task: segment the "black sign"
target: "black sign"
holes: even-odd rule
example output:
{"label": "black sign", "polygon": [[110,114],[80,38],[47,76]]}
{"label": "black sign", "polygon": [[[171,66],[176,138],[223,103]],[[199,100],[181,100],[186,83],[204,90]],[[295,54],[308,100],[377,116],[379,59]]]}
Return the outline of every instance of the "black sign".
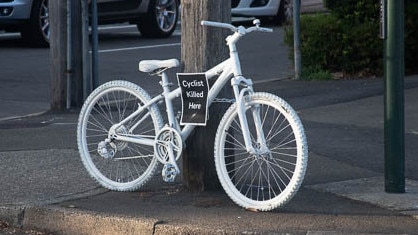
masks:
{"label": "black sign", "polygon": [[178,83],[182,91],[182,106],[181,125],[187,124],[198,125],[206,125],[208,108],[207,101],[208,100],[209,86],[206,77],[204,73],[178,73],[177,75]]}

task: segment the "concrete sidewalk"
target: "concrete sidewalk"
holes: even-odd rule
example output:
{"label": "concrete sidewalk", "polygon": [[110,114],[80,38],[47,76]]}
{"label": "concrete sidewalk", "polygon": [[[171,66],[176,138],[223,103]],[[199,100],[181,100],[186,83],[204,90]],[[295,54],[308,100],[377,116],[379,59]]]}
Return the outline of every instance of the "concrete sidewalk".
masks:
{"label": "concrete sidewalk", "polygon": [[282,97],[296,108],[304,124],[310,149],[308,169],[303,186],[293,200],[282,208],[266,213],[258,213],[243,210],[232,202],[223,191],[192,193],[184,190],[180,184],[161,183],[161,176],[156,174],[153,180],[138,192],[110,192],[100,187],[89,177],[80,160],[75,140],[75,135],[78,112],[59,114],[47,113],[27,118],[0,121],[0,132],[3,140],[0,146],[0,166],[1,184],[0,218],[14,225],[48,231],[54,234],[418,234],[418,162],[416,158],[418,151],[418,75],[405,79],[406,170],[406,194],[389,194],[384,192],[384,175],[383,100],[383,80],[364,80],[316,82],[306,82],[286,80],[255,84],[257,90],[266,90]]}

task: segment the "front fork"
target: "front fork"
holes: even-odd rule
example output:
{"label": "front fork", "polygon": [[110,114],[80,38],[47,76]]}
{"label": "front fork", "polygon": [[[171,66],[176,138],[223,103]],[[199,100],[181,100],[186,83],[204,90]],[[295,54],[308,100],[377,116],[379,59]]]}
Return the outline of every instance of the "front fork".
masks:
{"label": "front fork", "polygon": [[[252,82],[250,79],[246,79],[242,77],[237,77],[239,78],[232,79],[232,85],[237,104],[237,111],[240,123],[247,152],[254,155],[267,154],[269,153],[263,128],[263,124],[262,119],[260,115],[260,108],[259,104],[252,105],[251,108],[252,115],[254,122],[254,127],[257,135],[256,146],[254,146],[251,138],[251,134],[249,129],[248,120],[246,114],[246,97],[251,99],[251,96],[254,92],[252,86]],[[244,83],[246,87],[240,90],[238,84]]]}

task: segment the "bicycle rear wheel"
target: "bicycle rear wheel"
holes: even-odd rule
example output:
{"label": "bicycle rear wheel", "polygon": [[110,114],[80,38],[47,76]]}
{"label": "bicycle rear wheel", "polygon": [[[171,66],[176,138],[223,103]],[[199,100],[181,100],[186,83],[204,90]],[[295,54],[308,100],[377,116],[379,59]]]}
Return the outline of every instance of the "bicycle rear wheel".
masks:
{"label": "bicycle rear wheel", "polygon": [[[137,189],[147,182],[154,172],[158,162],[154,154],[154,146],[143,145],[113,140],[108,145],[108,151],[114,151],[114,155],[106,156],[99,153],[99,144],[109,137],[109,130],[115,124],[120,122],[134,112],[141,106],[150,100],[149,95],[141,88],[135,84],[125,81],[111,81],[100,86],[92,92],[85,102],[79,116],[77,132],[77,141],[81,159],[89,174],[104,187],[112,190],[123,191],[132,191]],[[115,133],[127,136],[135,136],[153,139],[162,126],[162,118],[155,104],[130,120],[116,130]]]}
{"label": "bicycle rear wheel", "polygon": [[[252,146],[257,153],[249,153],[246,148],[237,110],[237,104],[233,104],[225,113],[218,128],[215,140],[215,163],[218,177],[225,191],[233,201],[244,208],[268,211],[284,205],[294,196],[302,183],[305,174],[308,158],[308,147],[302,123],[294,110],[282,99],[274,95],[266,93],[255,93],[245,97],[245,112],[251,137]],[[260,117],[261,125],[268,150],[262,148],[258,140],[255,124],[254,113]]]}

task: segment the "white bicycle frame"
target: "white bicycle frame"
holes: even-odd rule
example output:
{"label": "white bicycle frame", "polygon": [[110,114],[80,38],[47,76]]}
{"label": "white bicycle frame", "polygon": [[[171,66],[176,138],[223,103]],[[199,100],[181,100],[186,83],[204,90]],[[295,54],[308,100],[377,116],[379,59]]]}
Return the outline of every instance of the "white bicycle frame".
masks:
{"label": "white bicycle frame", "polygon": [[[251,142],[251,137],[245,113],[245,109],[244,95],[253,93],[253,83],[251,79],[247,79],[242,76],[241,66],[236,46],[236,42],[242,37],[248,33],[255,31],[272,32],[272,29],[263,28],[259,27],[259,21],[253,23],[257,25],[246,29],[241,26],[237,28],[229,24],[206,21],[202,21],[202,25],[231,29],[234,33],[226,38],[229,49],[230,57],[204,73],[208,80],[218,76],[218,78],[209,90],[208,97],[208,106],[210,106],[226,83],[230,79],[237,106],[239,118],[244,137],[244,141],[248,152],[253,153],[256,151]],[[187,139],[196,126],[191,124],[186,124],[181,128],[178,121],[175,116],[173,105],[173,100],[181,96],[181,88],[179,87],[171,91],[169,87],[173,84],[169,82],[167,74],[161,71],[163,93],[153,98],[133,113],[117,124],[113,125],[111,129],[115,130],[151,106],[164,99],[168,118],[168,123],[170,127],[176,129],[180,134],[183,141]],[[114,134],[108,137],[117,140],[152,146],[155,146],[155,139],[137,136],[128,136],[116,134],[113,130],[109,132]],[[263,133],[261,128],[262,124],[258,108],[254,108],[253,113],[257,135],[257,141],[260,145],[261,152],[267,149]],[[130,131],[135,129],[147,117],[145,117],[131,127]],[[241,90],[239,86],[244,86]]]}

